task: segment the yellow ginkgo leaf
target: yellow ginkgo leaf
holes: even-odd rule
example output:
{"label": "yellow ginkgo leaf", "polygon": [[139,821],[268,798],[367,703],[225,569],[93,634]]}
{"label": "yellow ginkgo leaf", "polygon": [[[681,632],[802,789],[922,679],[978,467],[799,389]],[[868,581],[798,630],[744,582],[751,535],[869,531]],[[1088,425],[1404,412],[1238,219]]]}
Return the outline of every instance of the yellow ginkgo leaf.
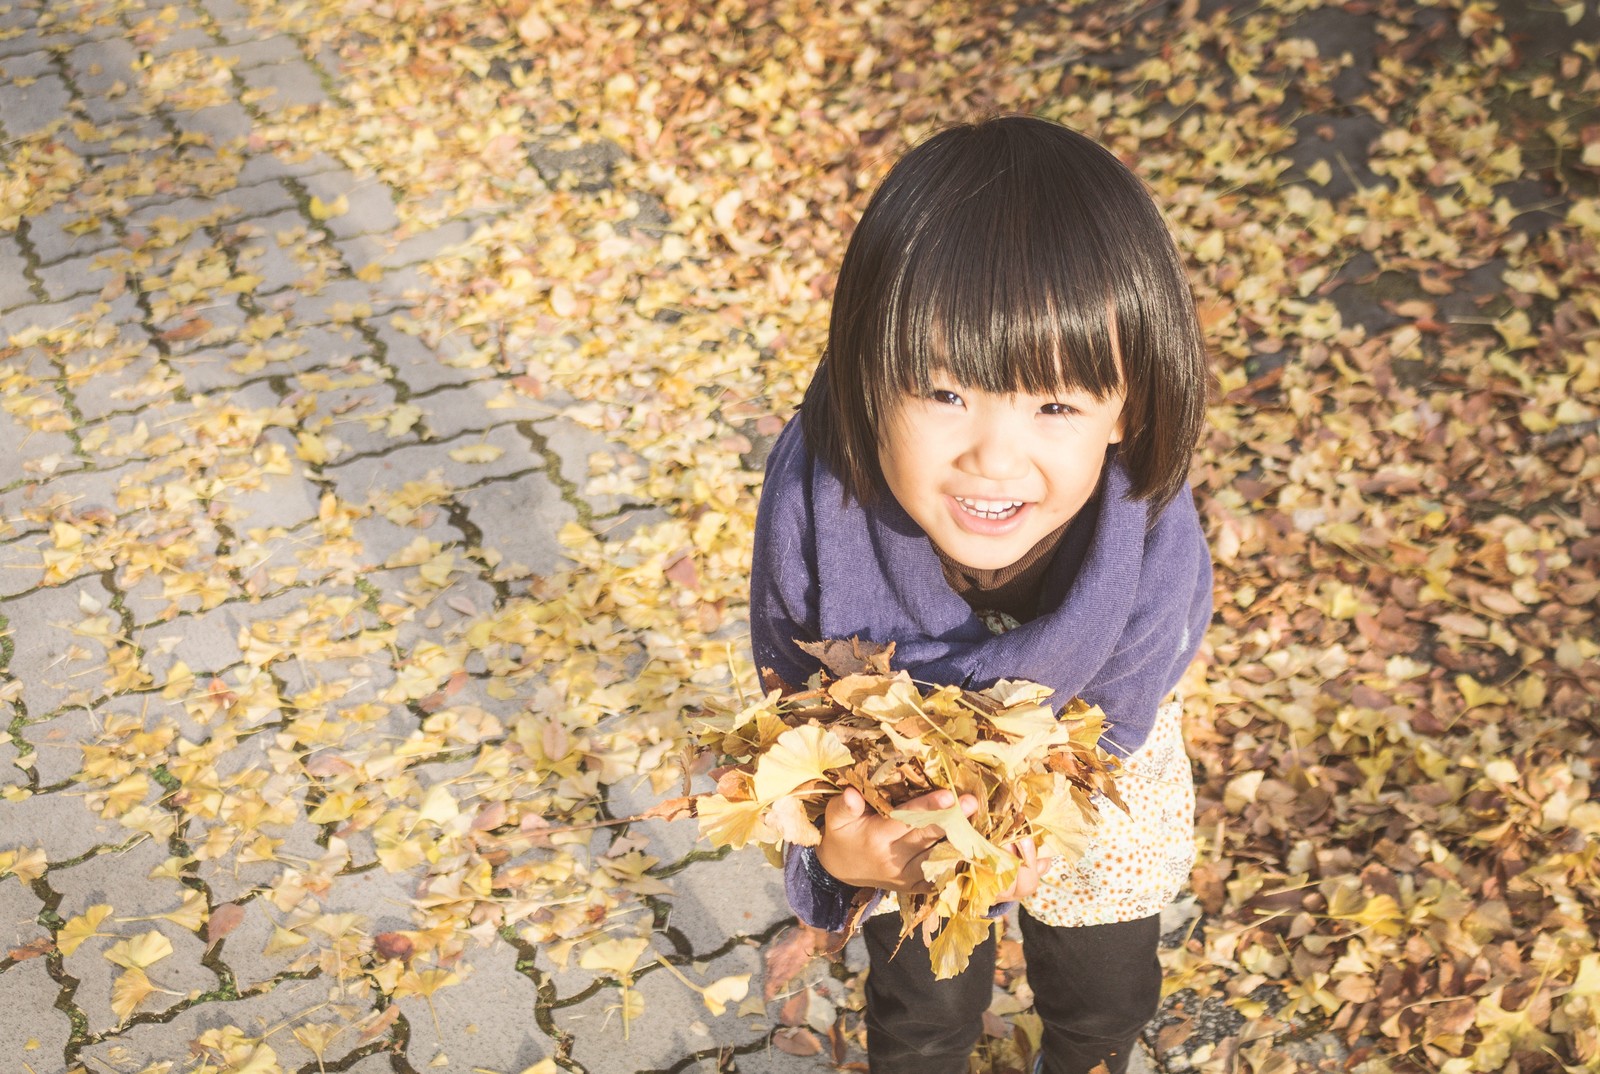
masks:
{"label": "yellow ginkgo leaf", "polygon": [[330,202],[325,202],[321,198],[314,196],[310,199],[309,210],[312,217],[319,221],[325,221],[348,213],[350,207],[347,195],[341,195]]}
{"label": "yellow ginkgo leaf", "polygon": [[188,888],[183,895],[182,904],[179,908],[161,916],[179,926],[197,932],[203,927],[209,915],[209,911],[203,893]]}
{"label": "yellow ginkgo leaf", "polygon": [[24,884],[28,884],[43,875],[49,865],[43,848],[34,848],[29,850],[17,850],[0,852],[0,879],[11,874]]}
{"label": "yellow ginkgo leaf", "polygon": [[719,1016],[724,1013],[727,1004],[742,1001],[749,992],[750,973],[725,977],[713,982],[701,991],[704,1002],[712,1015]]}
{"label": "yellow ginkgo leaf", "polygon": [[586,969],[610,972],[619,980],[626,984],[631,978],[632,970],[639,959],[650,946],[646,937],[621,937],[602,940],[589,946],[580,956],[579,965]]}
{"label": "yellow ginkgo leaf", "polygon": [[57,946],[63,955],[70,955],[87,939],[104,934],[98,932],[98,926],[113,911],[109,904],[97,904],[89,908],[84,914],[71,918],[60,930],[57,937]]}
{"label": "yellow ginkgo leaf", "polygon": [[977,945],[985,939],[993,925],[992,921],[963,914],[955,916],[943,923],[938,934],[930,946],[932,965],[936,979],[947,979],[958,974],[968,966],[971,953]]}
{"label": "yellow ginkgo leaf", "polygon": [[448,454],[454,461],[465,463],[490,463],[500,458],[504,453],[504,449],[498,446],[490,444],[477,444],[458,447],[450,450]]}
{"label": "yellow ginkgo leaf", "polygon": [[281,926],[275,926],[272,936],[263,950],[264,955],[273,956],[303,946],[309,942],[307,938]]}
{"label": "yellow ginkgo leaf", "polygon": [[853,760],[851,753],[830,730],[811,724],[806,724],[782,733],[774,744],[758,761],[754,776],[755,798],[764,803],[769,803],[812,780],[827,779],[825,773],[829,769],[850,765]]}
{"label": "yellow ginkgo leaf", "polygon": [[113,981],[111,1006],[120,1021],[126,1021],[143,1000],[156,990],[141,968],[130,968]]}
{"label": "yellow ginkgo leaf", "polygon": [[174,946],[160,931],[152,930],[115,944],[104,955],[111,962],[132,969],[143,969],[172,954]]}
{"label": "yellow ginkgo leaf", "polygon": [[309,1023],[292,1029],[292,1036],[320,1059],[332,1041],[342,1033],[345,1027],[337,1023]]}
{"label": "yellow ginkgo leaf", "polygon": [[393,994],[397,999],[412,995],[429,998],[439,989],[458,982],[460,978],[455,972],[438,968],[421,971],[406,971],[399,979]]}
{"label": "yellow ginkgo leaf", "polygon": [[750,842],[774,842],[780,837],[767,823],[763,816],[762,804],[757,801],[730,802],[721,795],[714,795],[698,800],[697,811],[700,834],[718,846],[729,846],[737,850]]}

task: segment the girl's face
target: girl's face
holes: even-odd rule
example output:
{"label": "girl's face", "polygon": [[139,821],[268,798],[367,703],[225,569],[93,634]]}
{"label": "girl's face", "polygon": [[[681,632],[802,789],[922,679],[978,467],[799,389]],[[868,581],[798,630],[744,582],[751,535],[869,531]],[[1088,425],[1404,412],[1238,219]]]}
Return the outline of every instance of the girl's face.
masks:
{"label": "girl's face", "polygon": [[935,374],[934,387],[925,397],[907,396],[886,421],[878,449],[880,466],[894,498],[945,555],[972,569],[998,569],[1015,563],[1042,539],[1074,517],[1096,490],[1108,445],[1122,440],[1122,395],[1098,401],[1084,391],[1004,395],[959,386],[946,374]]}

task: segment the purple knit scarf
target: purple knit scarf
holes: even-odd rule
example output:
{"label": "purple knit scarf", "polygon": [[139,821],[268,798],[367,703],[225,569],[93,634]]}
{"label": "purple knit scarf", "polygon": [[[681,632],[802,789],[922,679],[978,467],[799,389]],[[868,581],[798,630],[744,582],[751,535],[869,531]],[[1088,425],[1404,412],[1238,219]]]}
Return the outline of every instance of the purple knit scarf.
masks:
{"label": "purple knit scarf", "polygon": [[1108,462],[1088,553],[1074,578],[1063,555],[1044,574],[1039,617],[1002,635],[994,636],[946,581],[930,539],[888,494],[869,509],[843,501],[841,483],[809,452],[799,419],[789,422],[769,457],[757,520],[752,568],[750,616],[753,648],[758,667],[770,668],[791,685],[803,683],[819,666],[791,641],[858,637],[896,645],[894,663],[922,682],[983,688],[1002,678],[1027,679],[1053,687],[1058,706],[1079,695],[1107,713],[1107,749],[1125,756],[1146,741],[1161,701],[1171,692],[1201,643],[1212,609],[1211,564],[1192,496],[1180,492],[1149,527],[1147,504],[1128,499],[1129,476],[1114,455]]}

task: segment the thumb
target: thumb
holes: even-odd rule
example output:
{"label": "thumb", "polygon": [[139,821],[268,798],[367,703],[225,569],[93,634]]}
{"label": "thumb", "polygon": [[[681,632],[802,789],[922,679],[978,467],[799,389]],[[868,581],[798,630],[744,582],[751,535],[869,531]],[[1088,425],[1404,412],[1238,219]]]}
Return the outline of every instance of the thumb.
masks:
{"label": "thumb", "polygon": [[847,821],[854,820],[862,816],[866,810],[866,803],[864,798],[855,787],[847,787],[839,797],[841,806],[844,811],[844,815],[840,817],[840,821]]}

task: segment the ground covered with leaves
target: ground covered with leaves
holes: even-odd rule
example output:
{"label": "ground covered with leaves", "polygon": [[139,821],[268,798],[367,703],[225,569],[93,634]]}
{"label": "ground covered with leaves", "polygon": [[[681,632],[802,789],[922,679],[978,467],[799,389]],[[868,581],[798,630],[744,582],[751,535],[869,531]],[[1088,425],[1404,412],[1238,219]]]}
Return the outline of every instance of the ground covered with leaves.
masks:
{"label": "ground covered with leaves", "polygon": [[[207,0],[193,5],[81,0],[4,10],[0,241],[27,269],[0,283],[0,388],[8,458],[0,518],[1,892],[15,930],[0,986],[48,987],[73,1020],[65,1040],[26,1054],[33,1068],[222,1071],[418,1069],[450,1051],[406,1057],[432,1003],[506,946],[542,988],[567,965],[607,975],[624,1024],[639,1012],[645,970],[676,974],[713,1014],[762,1021],[781,1051],[859,1062],[859,980],[848,961],[817,975],[800,965],[814,938],[791,932],[767,949],[764,986],[689,960],[671,931],[671,876],[640,825],[593,828],[677,791],[694,709],[754,689],[743,603],[764,452],[799,400],[822,342],[833,273],[864,198],[902,149],[948,121],[1025,109],[1092,131],[1148,180],[1187,255],[1219,382],[1193,478],[1217,562],[1217,615],[1185,704],[1200,791],[1196,918],[1167,941],[1168,1003],[1148,1040],[1166,1070],[1600,1071],[1600,841],[1597,601],[1600,596],[1600,20],[1592,4],[1479,0],[1000,4],[498,0]],[[141,1053],[132,1034],[291,981],[317,983],[272,1026],[196,1026],[188,1054]],[[983,1064],[1013,1070],[1029,993],[1008,940]],[[545,1000],[531,1000],[556,1047],[537,1069],[590,1069]],[[326,897],[351,877],[372,878],[386,905]],[[249,949],[261,972],[245,980],[216,954]],[[9,127],[55,93],[60,121]],[[528,536],[542,495],[559,545]],[[696,1062],[742,1063],[705,1041]],[[162,905],[128,915],[117,897]]]}

